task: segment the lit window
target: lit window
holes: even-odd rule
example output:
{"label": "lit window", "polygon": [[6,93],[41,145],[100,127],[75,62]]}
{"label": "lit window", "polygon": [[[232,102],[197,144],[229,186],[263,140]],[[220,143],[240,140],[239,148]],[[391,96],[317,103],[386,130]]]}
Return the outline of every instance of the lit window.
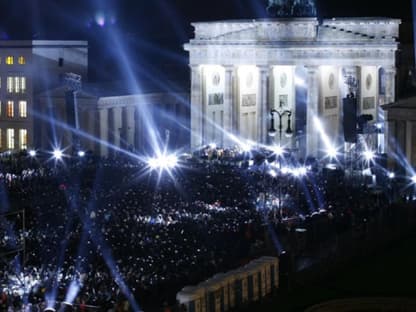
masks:
{"label": "lit window", "polygon": [[25,129],[20,129],[19,132],[19,139],[20,149],[23,150],[27,149],[27,130]]}
{"label": "lit window", "polygon": [[10,101],[10,99],[7,103],[7,117],[12,118],[14,117],[14,101]]}
{"label": "lit window", "polygon": [[12,93],[14,88],[13,87],[14,83],[13,82],[13,77],[7,77],[7,91],[8,93]]}
{"label": "lit window", "polygon": [[7,92],[10,93],[25,93],[26,91],[26,77],[24,76],[18,76],[10,77],[11,76],[7,77]]}
{"label": "lit window", "polygon": [[19,56],[18,58],[18,62],[21,66],[22,65],[26,64],[26,61],[24,56]]}
{"label": "lit window", "polygon": [[14,149],[15,145],[14,140],[14,129],[9,129],[11,128],[7,129],[7,148],[10,149]]}
{"label": "lit window", "polygon": [[14,57],[12,56],[7,56],[6,59],[6,64],[9,65],[13,65],[14,63]]}
{"label": "lit window", "polygon": [[26,77],[22,76],[24,77],[20,77],[20,89],[21,93],[26,93]]}
{"label": "lit window", "polygon": [[27,101],[19,101],[19,116],[22,118],[26,118],[27,116]]}
{"label": "lit window", "polygon": [[14,79],[14,92],[16,93],[20,93],[20,77],[15,76]]}

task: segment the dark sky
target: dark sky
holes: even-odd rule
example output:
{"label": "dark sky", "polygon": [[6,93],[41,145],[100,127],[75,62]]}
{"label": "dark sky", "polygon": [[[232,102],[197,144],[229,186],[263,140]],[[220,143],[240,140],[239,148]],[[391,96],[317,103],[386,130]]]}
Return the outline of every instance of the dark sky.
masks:
{"label": "dark sky", "polygon": [[[125,78],[126,72],[120,65],[121,51],[127,60],[131,71],[137,76],[149,75],[162,77],[166,74],[176,73],[179,79],[185,79],[187,56],[181,47],[192,35],[191,22],[227,19],[266,17],[265,0],[116,0],[0,0],[0,38],[5,39],[79,39],[88,40],[90,45],[90,80],[108,80]],[[349,16],[381,16],[401,18],[406,21],[411,21],[411,0],[398,0],[385,3],[387,0],[316,0],[319,18]],[[408,42],[412,34],[405,32],[401,40]],[[105,23],[102,27],[96,23]]]}

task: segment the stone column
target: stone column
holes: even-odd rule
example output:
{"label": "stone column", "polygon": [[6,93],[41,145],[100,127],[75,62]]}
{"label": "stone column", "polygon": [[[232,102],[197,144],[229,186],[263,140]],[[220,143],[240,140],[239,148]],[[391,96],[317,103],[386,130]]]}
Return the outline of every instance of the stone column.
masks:
{"label": "stone column", "polygon": [[410,164],[411,164],[412,160],[412,139],[413,121],[406,121],[405,143],[405,147],[406,157]]}
{"label": "stone column", "polygon": [[[87,125],[85,125],[85,126],[87,130],[87,134],[92,136],[93,138],[95,135],[95,110],[91,109],[86,109],[84,113],[85,114],[87,115]],[[92,139],[88,138],[86,138],[83,140],[85,143],[85,148],[87,148],[89,150],[94,150],[94,147],[95,143]]]}
{"label": "stone column", "polygon": [[99,137],[102,142],[100,144],[100,156],[105,157],[109,156],[108,155],[108,145],[107,147],[109,137],[108,132],[108,110],[105,108],[100,108],[98,112],[99,114]]}
{"label": "stone column", "polygon": [[191,111],[191,149],[195,149],[202,145],[203,139],[203,97],[202,99],[203,94],[202,85],[201,68],[197,65],[191,65],[191,103],[190,107]]}
{"label": "stone column", "polygon": [[[384,67],[385,83],[385,89],[384,104],[394,103],[395,99],[395,86],[396,68],[392,66],[388,67]],[[396,136],[396,133],[388,133],[392,131],[391,124],[390,122],[388,126],[384,128],[387,129],[387,133],[385,133],[384,140],[384,145],[387,146],[387,151],[389,154],[393,151],[392,149],[395,143],[393,139],[392,135]],[[388,113],[386,110],[384,113],[384,119],[388,121]]]}
{"label": "stone column", "polygon": [[121,132],[123,127],[122,118],[122,107],[113,107],[115,108],[112,108],[113,119],[112,117],[113,123],[113,143],[115,147],[120,148],[121,146]]}
{"label": "stone column", "polygon": [[235,118],[234,114],[235,110],[234,105],[234,84],[235,70],[234,66],[228,65],[224,66],[225,70],[224,93],[224,129],[226,133],[224,137],[222,134],[223,140],[222,144],[226,147],[230,147],[232,144],[232,140],[230,140],[227,134],[234,134],[235,129],[234,128],[234,118]]}
{"label": "stone column", "polygon": [[267,144],[267,138],[268,128],[267,122],[269,102],[268,93],[269,95],[269,84],[270,68],[267,66],[259,66],[259,104],[257,110],[257,129],[258,143]]}
{"label": "stone column", "polygon": [[126,142],[128,146],[128,148],[130,147],[134,147],[135,125],[135,115],[134,117],[135,111],[135,107],[133,106],[127,106],[126,108],[125,106],[126,120]]}
{"label": "stone column", "polygon": [[306,145],[306,150],[307,156],[318,156],[318,144],[319,134],[314,123],[314,116],[318,117],[319,111],[319,68],[316,66],[307,66],[307,100],[306,102],[307,106]]}
{"label": "stone column", "polygon": [[392,66],[390,67],[385,67],[385,83],[386,81],[385,90],[385,103],[387,104],[391,103],[395,101],[395,88],[396,68]]}
{"label": "stone column", "polygon": [[391,156],[395,155],[396,150],[395,149],[396,144],[397,146],[396,137],[396,121],[387,119],[388,117],[389,112],[387,110],[386,114],[385,131],[385,140],[386,152],[388,156],[388,168],[392,170],[395,166],[395,159]]}

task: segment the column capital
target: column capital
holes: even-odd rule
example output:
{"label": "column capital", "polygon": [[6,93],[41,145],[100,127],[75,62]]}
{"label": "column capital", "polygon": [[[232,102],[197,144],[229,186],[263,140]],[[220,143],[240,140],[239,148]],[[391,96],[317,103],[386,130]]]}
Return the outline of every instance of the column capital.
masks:
{"label": "column capital", "polygon": [[257,69],[258,68],[260,72],[265,73],[270,73],[271,69],[272,68],[268,65],[257,65]]}
{"label": "column capital", "polygon": [[342,69],[342,74],[344,78],[349,77],[347,76],[357,77],[358,75],[358,66],[350,65],[348,66],[343,66]]}
{"label": "column capital", "polygon": [[304,67],[306,68],[309,75],[314,75],[318,73],[319,71],[319,66],[313,65],[308,65]]}
{"label": "column capital", "polygon": [[200,66],[200,64],[188,64],[188,66],[192,69],[198,69]]}
{"label": "column capital", "polygon": [[221,65],[225,70],[226,71],[232,71],[236,70],[237,67],[235,65],[231,64],[227,64],[225,65]]}
{"label": "column capital", "polygon": [[394,66],[387,66],[385,67],[381,67],[384,69],[385,73],[390,74],[396,74],[397,70],[398,69]]}

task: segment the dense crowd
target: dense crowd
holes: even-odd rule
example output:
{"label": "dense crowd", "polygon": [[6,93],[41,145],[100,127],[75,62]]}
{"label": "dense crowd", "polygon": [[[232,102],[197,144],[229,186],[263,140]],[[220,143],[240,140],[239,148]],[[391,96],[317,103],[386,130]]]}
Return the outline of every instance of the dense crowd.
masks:
{"label": "dense crowd", "polygon": [[[71,302],[80,312],[98,306],[100,311],[127,311],[136,309],[136,303],[146,311],[175,303],[175,293],[187,284],[195,284],[217,273],[237,267],[254,256],[266,251],[267,229],[270,223],[276,232],[282,248],[290,248],[287,233],[298,227],[308,228],[316,222],[325,223],[313,239],[321,239],[331,231],[342,231],[361,219],[380,209],[380,201],[375,201],[373,192],[359,184],[360,192],[337,172],[326,171],[312,163],[303,163],[302,171],[283,171],[282,162],[275,159],[246,158],[233,152],[224,158],[222,152],[216,152],[215,156],[206,154],[194,156],[182,161],[179,170],[159,176],[158,171],[149,171],[146,164],[122,158],[104,160],[86,159],[70,163],[41,163],[24,158],[3,158],[0,179],[1,183],[0,192],[3,216],[0,225],[2,236],[0,250],[3,254],[20,246],[20,242],[25,241],[26,250],[11,260],[4,255],[1,259],[6,270],[0,270],[0,310],[26,311],[42,311],[51,302]],[[284,164],[293,167],[297,165],[291,160],[285,160]],[[280,171],[278,175],[269,173],[273,170]]]}

